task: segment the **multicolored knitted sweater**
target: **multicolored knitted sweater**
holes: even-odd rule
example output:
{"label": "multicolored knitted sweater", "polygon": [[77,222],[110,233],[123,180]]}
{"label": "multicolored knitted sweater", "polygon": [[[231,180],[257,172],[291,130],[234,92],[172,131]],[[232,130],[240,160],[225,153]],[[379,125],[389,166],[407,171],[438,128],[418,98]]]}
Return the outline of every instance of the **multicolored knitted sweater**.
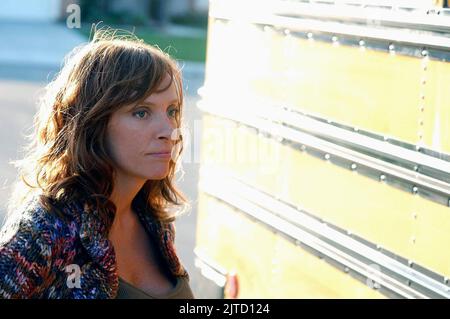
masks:
{"label": "multicolored knitted sweater", "polygon": [[[18,228],[12,237],[0,244],[0,298],[41,298],[64,299],[112,299],[116,297],[118,289],[118,277],[114,249],[107,236],[108,228],[102,221],[97,211],[82,203],[65,204],[62,210],[69,218],[67,222],[54,214],[49,214],[35,198],[21,216]],[[136,209],[137,214],[144,227],[153,238],[160,248],[161,254],[167,263],[169,269],[174,276],[185,276],[189,279],[188,273],[181,264],[175,251],[174,240],[175,231],[173,223],[165,223],[155,220],[150,212]]]}

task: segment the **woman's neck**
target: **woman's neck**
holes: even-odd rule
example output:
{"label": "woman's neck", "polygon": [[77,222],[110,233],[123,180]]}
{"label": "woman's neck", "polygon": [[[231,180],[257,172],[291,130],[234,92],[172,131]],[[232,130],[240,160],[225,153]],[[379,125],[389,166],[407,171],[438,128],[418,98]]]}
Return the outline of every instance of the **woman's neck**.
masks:
{"label": "woman's neck", "polygon": [[132,207],[132,203],[134,199],[138,193],[145,183],[145,181],[140,180],[126,176],[118,173],[115,178],[114,187],[113,191],[109,199],[114,203],[116,207],[115,222],[118,221],[118,222],[126,220],[133,212]]}

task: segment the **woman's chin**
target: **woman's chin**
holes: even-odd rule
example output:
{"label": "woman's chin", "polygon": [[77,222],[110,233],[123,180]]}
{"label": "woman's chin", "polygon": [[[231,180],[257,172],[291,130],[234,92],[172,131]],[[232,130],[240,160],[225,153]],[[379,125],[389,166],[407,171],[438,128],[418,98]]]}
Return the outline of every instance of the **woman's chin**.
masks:
{"label": "woman's chin", "polygon": [[165,171],[160,173],[154,174],[153,174],[146,179],[153,180],[161,180],[165,179],[168,175],[168,171]]}

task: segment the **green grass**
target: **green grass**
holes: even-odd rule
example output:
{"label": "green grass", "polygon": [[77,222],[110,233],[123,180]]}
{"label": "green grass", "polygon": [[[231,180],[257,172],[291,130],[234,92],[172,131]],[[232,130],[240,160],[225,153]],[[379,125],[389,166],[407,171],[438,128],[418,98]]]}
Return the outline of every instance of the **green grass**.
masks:
{"label": "green grass", "polygon": [[[148,27],[136,27],[134,33],[139,38],[145,41],[146,43],[157,46],[162,50],[174,58],[178,60],[201,62],[205,62],[206,52],[206,31],[203,36],[185,37],[176,36],[159,31],[156,29]],[[91,24],[85,24],[79,29],[82,34],[88,38],[89,38],[91,28]],[[133,27],[129,26],[125,27],[121,26],[116,28],[122,30],[132,31]],[[126,32],[120,33],[121,34],[127,34]],[[117,27],[112,26],[113,29]]]}
{"label": "green grass", "polygon": [[188,61],[205,62],[206,48],[206,37],[197,37],[193,38],[177,37],[159,34],[148,30],[136,31],[136,35],[147,43],[152,45],[156,45],[165,52],[176,59],[184,60]]}
{"label": "green grass", "polygon": [[184,25],[201,28],[206,30],[208,23],[208,15],[206,14],[186,14],[188,15],[177,16],[171,17],[171,22],[177,24]]}

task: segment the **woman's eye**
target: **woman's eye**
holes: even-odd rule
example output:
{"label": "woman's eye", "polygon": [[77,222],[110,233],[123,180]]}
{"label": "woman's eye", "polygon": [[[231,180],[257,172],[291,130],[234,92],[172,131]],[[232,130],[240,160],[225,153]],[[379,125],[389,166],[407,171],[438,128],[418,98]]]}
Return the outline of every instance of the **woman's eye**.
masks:
{"label": "woman's eye", "polygon": [[179,112],[179,108],[175,108],[177,107],[170,109],[168,112],[170,117],[176,117]]}
{"label": "woman's eye", "polygon": [[141,119],[145,118],[146,116],[147,114],[148,116],[148,112],[144,110],[140,110],[142,111],[138,111],[134,113],[134,115]]}

